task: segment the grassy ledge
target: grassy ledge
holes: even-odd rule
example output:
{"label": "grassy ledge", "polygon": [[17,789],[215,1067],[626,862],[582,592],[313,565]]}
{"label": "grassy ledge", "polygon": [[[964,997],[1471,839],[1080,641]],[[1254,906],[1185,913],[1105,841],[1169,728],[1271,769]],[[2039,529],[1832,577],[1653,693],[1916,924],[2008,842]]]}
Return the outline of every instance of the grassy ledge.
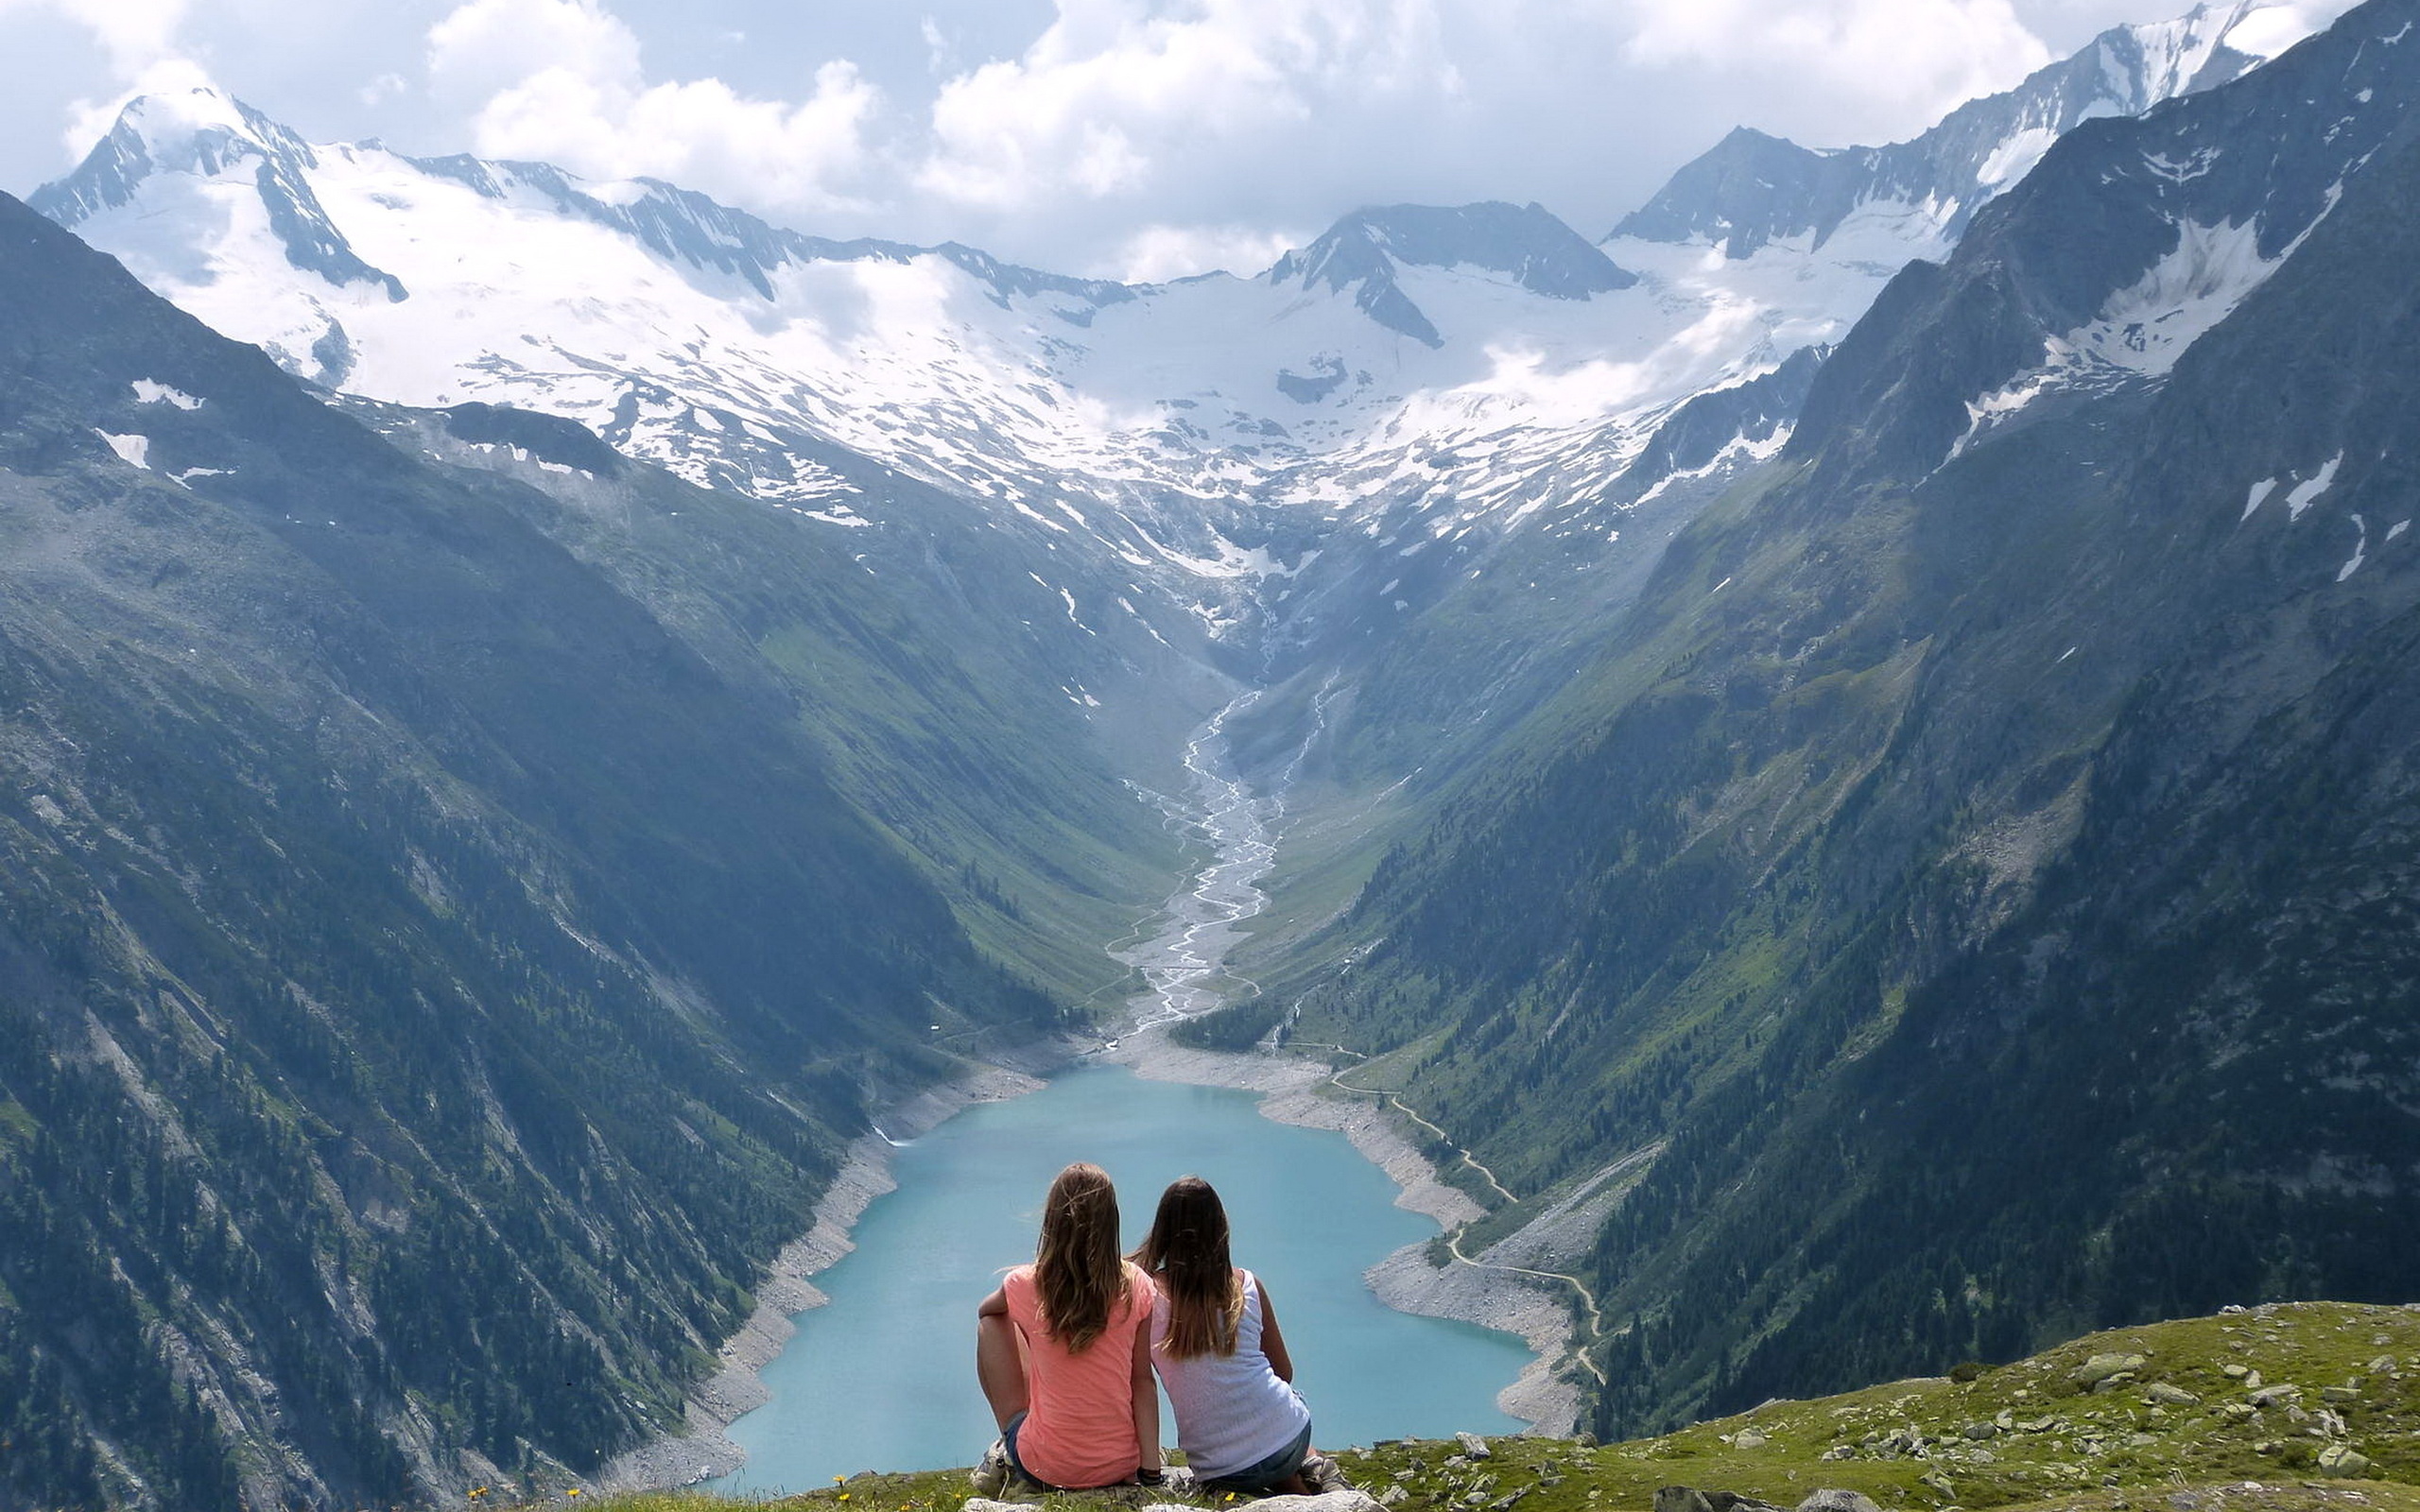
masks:
{"label": "grassy ledge", "polygon": [[[1451,1441],[1392,1441],[1338,1452],[1348,1476],[1395,1512],[1646,1512],[1662,1486],[1727,1491],[1790,1508],[1820,1486],[1858,1490],[1889,1512],[2033,1508],[2054,1512],[2420,1512],[2420,1308],[2304,1302],[2097,1333],[2009,1366],[1894,1383],[1822,1400],[1774,1402],[1662,1437],[1600,1447],[1571,1440],[1496,1437],[1482,1460]],[[776,1503],[745,1503],[689,1493],[575,1499],[608,1512],[716,1512],[768,1504],[829,1512],[956,1512],[969,1495],[963,1471],[865,1475]],[[1164,1492],[1130,1489],[1034,1498],[1049,1512],[1135,1507],[1172,1500]],[[559,1492],[532,1505],[576,1500]]]}

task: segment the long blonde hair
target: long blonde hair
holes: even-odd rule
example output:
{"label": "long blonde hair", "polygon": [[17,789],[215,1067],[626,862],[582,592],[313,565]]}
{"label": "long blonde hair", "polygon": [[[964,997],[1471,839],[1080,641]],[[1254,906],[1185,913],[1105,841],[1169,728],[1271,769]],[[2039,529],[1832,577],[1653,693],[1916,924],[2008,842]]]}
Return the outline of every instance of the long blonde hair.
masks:
{"label": "long blonde hair", "polygon": [[1230,1260],[1229,1225],[1216,1190],[1201,1177],[1189,1175],[1170,1183],[1162,1195],[1150,1234],[1132,1258],[1158,1282],[1168,1300],[1168,1323],[1162,1348],[1171,1358],[1192,1358],[1214,1352],[1222,1356],[1234,1354],[1244,1306],[1243,1289]]}
{"label": "long blonde hair", "polygon": [[1066,1166],[1055,1178],[1046,1195],[1037,1249],[1035,1279],[1044,1328],[1071,1353],[1080,1352],[1105,1332],[1113,1306],[1126,1296],[1128,1284],[1118,1248],[1119,1213],[1114,1188],[1106,1173],[1094,1164],[1080,1162]]}

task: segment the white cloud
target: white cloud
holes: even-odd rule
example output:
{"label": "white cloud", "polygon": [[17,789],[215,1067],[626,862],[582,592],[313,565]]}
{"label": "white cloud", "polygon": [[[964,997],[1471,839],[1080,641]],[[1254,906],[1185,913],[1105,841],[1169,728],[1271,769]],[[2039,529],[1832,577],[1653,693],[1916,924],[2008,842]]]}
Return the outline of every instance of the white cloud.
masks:
{"label": "white cloud", "polygon": [[358,90],[355,96],[360,104],[373,109],[406,94],[410,89],[409,81],[400,73],[390,71],[377,76]]}
{"label": "white cloud", "polygon": [[1131,234],[1108,260],[1087,271],[1129,283],[1161,283],[1215,268],[1252,273],[1267,268],[1290,249],[1301,246],[1316,235],[1320,228],[1279,230],[1246,225],[1189,226],[1152,223]]}
{"label": "white cloud", "polygon": [[1153,192],[1237,149],[1257,157],[1285,137],[1316,150],[1301,134],[1332,111],[1349,130],[1374,105],[1450,92],[1453,68],[1439,47],[1432,0],[1330,0],[1315,9],[1283,0],[1198,0],[1173,15],[1144,0],[1060,0],[1057,19],[1019,60],[991,62],[945,82],[931,109],[932,141],[916,180],[927,191],[967,205],[1010,211],[1066,196],[1095,199]]}
{"label": "white cloud", "polygon": [[431,82],[441,95],[470,104],[473,146],[484,156],[548,161],[591,177],[656,176],[767,212],[820,212],[859,204],[848,190],[870,164],[866,130],[879,104],[880,94],[848,60],[828,60],[814,73],[812,92],[799,101],[749,98],[717,77],[652,83],[645,74],[637,34],[596,0],[468,0],[439,22],[427,35]]}
{"label": "white cloud", "polygon": [[113,74],[120,80],[130,80],[177,50],[177,37],[189,7],[188,0],[0,0],[0,16],[11,11],[48,11],[87,27],[107,54]]}
{"label": "white cloud", "polygon": [[[131,88],[186,88],[201,73],[317,141],[379,136],[409,151],[548,158],[588,176],[657,175],[804,230],[925,242],[957,239],[1039,267],[1163,278],[1216,266],[1255,271],[1286,232],[1299,240],[1360,204],[1539,200],[1588,236],[1601,235],[1680,165],[1743,123],[1815,146],[1897,140],[1921,130],[1960,99],[2002,87],[2108,25],[2170,18],[2191,0],[716,0],[709,26],[695,0],[0,0],[0,180],[24,188],[64,169],[55,133],[70,122],[71,152],[89,146]],[[2348,0],[2274,0],[2243,32],[2282,39],[2335,15]]]}
{"label": "white cloud", "polygon": [[48,13],[87,30],[106,58],[110,76],[102,91],[68,101],[60,141],[70,155],[80,155],[109,130],[127,103],[141,94],[182,90],[210,82],[203,68],[181,53],[180,34],[189,8],[188,0],[0,0],[0,15]]}
{"label": "white cloud", "polygon": [[144,95],[172,94],[213,85],[213,80],[199,64],[184,57],[163,57],[141,68],[112,94],[71,102],[60,140],[71,155],[82,155],[112,129],[128,102]]}
{"label": "white cloud", "polygon": [[594,0],[468,0],[431,26],[427,36],[428,64],[433,79],[457,98],[484,99],[538,75],[556,71],[592,80],[633,81],[640,74],[640,42],[631,28]]}
{"label": "white cloud", "polygon": [[1663,174],[1741,121],[1821,146],[1912,134],[1962,100],[2013,84],[2051,54],[2003,0],[1056,0],[1055,20],[1023,53],[947,78],[934,99],[912,185],[1015,253],[1035,233],[1089,240],[1094,264],[1170,275],[1235,261],[1184,266],[1184,258],[1255,255],[1270,226],[1317,224],[1357,205],[1396,200],[1541,199],[1594,235],[1647,196]]}
{"label": "white cloud", "polygon": [[1779,9],[1765,0],[1630,0],[1624,8],[1632,26],[1622,48],[1625,58],[1649,69],[1686,69],[1724,77],[1734,86],[1771,83],[1798,97],[1818,99],[1857,136],[1896,134],[1927,123],[1966,99],[2009,87],[2053,57],[2047,46],[2020,19],[2009,0],[1802,0]]}

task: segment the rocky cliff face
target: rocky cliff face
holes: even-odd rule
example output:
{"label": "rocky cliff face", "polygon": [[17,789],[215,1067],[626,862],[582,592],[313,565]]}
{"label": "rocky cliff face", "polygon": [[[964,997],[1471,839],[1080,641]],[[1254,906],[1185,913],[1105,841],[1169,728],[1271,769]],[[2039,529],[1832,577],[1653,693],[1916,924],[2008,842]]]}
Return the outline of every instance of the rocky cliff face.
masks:
{"label": "rocky cliff face", "polygon": [[[686,1383],[748,1309],[755,1272],[798,1228],[873,1087],[936,1075],[934,1038],[1046,1023],[1054,1005],[974,945],[923,864],[867,817],[861,787],[820,745],[862,730],[866,706],[834,691],[880,683],[888,663],[833,624],[882,617],[881,657],[926,660],[921,696],[971,718],[947,660],[856,560],[803,556],[694,493],[614,492],[596,455],[537,419],[466,414],[456,445],[498,447],[504,472],[437,467],[316,401],[257,351],[216,337],[44,219],[0,199],[0,1504],[229,1507],[428,1500],[516,1468],[581,1465],[677,1418]],[[755,545],[754,573],[786,574],[779,644],[817,659],[826,717],[809,730],[778,667],[731,625],[737,576],[712,599],[706,541]],[[685,581],[649,569],[648,507],[701,509]],[[508,473],[513,470],[613,505],[618,531]]]}
{"label": "rocky cliff face", "polygon": [[2410,206],[2420,190],[2409,4],[2369,5],[2265,70],[2135,120],[2090,122],[1980,217],[1946,266],[1910,267],[1821,371],[1785,455],[1676,539],[1612,650],[1534,725],[1537,755],[1507,778],[1474,780],[1452,816],[1385,866],[1343,932],[1361,944],[1351,977],[1311,994],[1303,1033],[1400,1049],[1389,1068],[1517,1191],[1533,1192],[1672,1136],[1602,1232],[1591,1263],[1605,1305],[1637,1321],[1608,1348],[1604,1428],[1629,1428],[1972,1356],[2004,1359],[2080,1326],[2202,1309],[2241,1297],[2407,1293],[2420,1164],[2394,1101],[2416,1068],[2405,1002],[2420,976],[2399,919],[2414,805],[2406,673],[2416,599],[2406,444],[2420,365]]}

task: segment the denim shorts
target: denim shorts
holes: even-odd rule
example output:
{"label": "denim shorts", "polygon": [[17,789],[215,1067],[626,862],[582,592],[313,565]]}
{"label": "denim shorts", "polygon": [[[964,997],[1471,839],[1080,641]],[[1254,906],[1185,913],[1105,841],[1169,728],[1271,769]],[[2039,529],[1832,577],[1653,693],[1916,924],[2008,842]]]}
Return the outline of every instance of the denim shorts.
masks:
{"label": "denim shorts", "polygon": [[[1061,1487],[1040,1479],[1025,1466],[1017,1452],[1017,1440],[1022,1425],[1030,1414],[1021,1411],[1011,1418],[1001,1434],[1002,1445],[1014,1474],[1033,1488],[1046,1492],[1066,1489],[1093,1489],[1098,1487]],[[1115,1484],[1132,1484],[1134,1477],[1129,1476],[1126,1481]]]}
{"label": "denim shorts", "polygon": [[1301,1468],[1308,1454],[1312,1439],[1312,1426],[1307,1421],[1295,1439],[1285,1448],[1248,1467],[1199,1484],[1203,1490],[1251,1492],[1266,1491],[1293,1476]]}
{"label": "denim shorts", "polygon": [[1047,1491],[1061,1489],[1033,1475],[1024,1465],[1017,1452],[1017,1438],[1022,1425],[1028,1416],[1028,1412],[1021,1411],[1011,1416],[1002,1431],[1001,1439],[1009,1463],[1015,1475],[1039,1489]]}

